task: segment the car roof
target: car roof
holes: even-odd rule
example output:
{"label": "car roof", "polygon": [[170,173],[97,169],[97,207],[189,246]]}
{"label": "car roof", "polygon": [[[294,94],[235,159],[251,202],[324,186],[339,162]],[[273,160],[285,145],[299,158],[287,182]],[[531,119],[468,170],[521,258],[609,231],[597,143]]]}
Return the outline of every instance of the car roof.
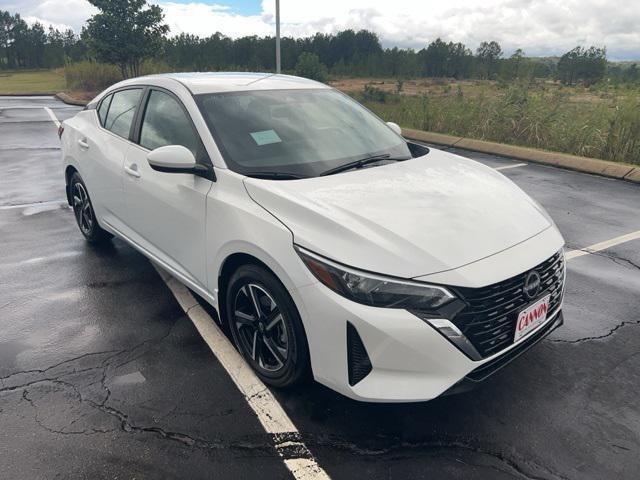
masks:
{"label": "car roof", "polygon": [[240,72],[192,72],[190,73],[170,73],[144,76],[122,82],[118,85],[150,84],[165,85],[168,79],[179,82],[195,94],[241,91],[295,89],[331,88],[323,84],[306,78],[280,74]]}

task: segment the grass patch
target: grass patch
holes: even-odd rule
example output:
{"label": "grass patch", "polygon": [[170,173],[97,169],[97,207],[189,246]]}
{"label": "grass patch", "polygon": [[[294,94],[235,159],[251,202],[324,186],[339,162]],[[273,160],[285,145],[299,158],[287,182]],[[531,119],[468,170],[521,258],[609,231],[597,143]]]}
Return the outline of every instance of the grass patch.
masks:
{"label": "grass patch", "polygon": [[0,71],[0,95],[7,94],[51,94],[66,90],[66,83],[63,71],[57,69],[55,70],[8,71]]}
{"label": "grass patch", "polygon": [[393,121],[404,127],[508,144],[517,145],[621,162],[640,164],[640,92],[636,89],[620,90],[612,89],[571,89],[543,83],[498,85],[494,84],[453,86],[443,85],[428,89],[419,94],[403,94],[393,93],[380,85],[369,85],[360,92],[351,94],[386,121]]}
{"label": "grass patch", "polygon": [[120,72],[118,66],[87,61],[84,61],[64,66],[64,73],[68,87],[72,90],[77,90],[91,92],[98,92],[121,80]]}

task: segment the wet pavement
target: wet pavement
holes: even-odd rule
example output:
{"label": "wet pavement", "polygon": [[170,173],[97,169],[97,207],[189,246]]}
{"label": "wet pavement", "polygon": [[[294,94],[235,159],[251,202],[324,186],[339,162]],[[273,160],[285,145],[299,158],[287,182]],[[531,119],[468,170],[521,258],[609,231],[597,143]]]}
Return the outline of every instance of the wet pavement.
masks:
{"label": "wet pavement", "polygon": [[[64,186],[56,128],[43,107],[49,107],[62,120],[78,110],[50,98],[0,98],[0,463],[0,478],[291,478],[257,419],[148,261],[118,239],[108,248],[94,249],[83,241],[70,210],[63,204]],[[275,393],[320,465],[332,479],[376,478],[563,479],[637,478],[640,459],[640,239],[569,261],[564,327],[473,391],[420,404],[380,405],[358,404],[315,384],[293,391]],[[502,171],[548,209],[573,250],[640,229],[640,186],[534,164]],[[512,160],[458,151],[493,167],[513,165]]]}

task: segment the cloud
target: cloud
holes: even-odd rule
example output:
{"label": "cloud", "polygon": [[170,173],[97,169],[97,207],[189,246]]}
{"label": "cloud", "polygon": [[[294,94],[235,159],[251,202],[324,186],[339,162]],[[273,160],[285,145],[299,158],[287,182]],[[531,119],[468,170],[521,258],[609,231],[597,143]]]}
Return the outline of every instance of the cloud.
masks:
{"label": "cloud", "polygon": [[229,7],[215,4],[193,3],[159,2],[165,14],[165,21],[170,26],[172,35],[183,33],[189,33],[201,36],[209,36],[215,33],[220,32],[235,38],[250,35],[256,35],[260,36],[273,35],[274,27],[270,25],[270,20],[261,15],[242,15],[233,13]]}
{"label": "cloud", "polygon": [[12,13],[18,13],[29,23],[39,22],[47,26],[51,25],[55,28],[62,29],[66,29],[71,28],[77,32],[80,32],[82,26],[90,16],[97,12],[95,8],[85,0],[22,0],[18,1],[12,0],[6,1],[0,0],[0,9],[7,10]]}
{"label": "cloud", "polygon": [[[281,0],[282,35],[305,36],[319,32],[330,33],[347,28],[372,30],[378,33],[384,46],[421,48],[437,37],[453,41],[460,41],[474,49],[483,40],[498,40],[507,54],[520,47],[529,55],[556,55],[564,53],[578,44],[606,46],[612,59],[640,59],[640,5],[635,1],[593,0],[449,0],[445,2],[429,0],[331,0],[315,1]],[[170,25],[172,34],[185,32],[203,36],[210,35],[218,31],[235,38],[246,35],[270,35],[274,34],[275,0],[262,0],[260,14],[241,15],[230,6],[195,0],[191,3],[180,3],[175,0],[156,2],[164,9],[166,22]],[[71,27],[78,31],[83,23],[95,11],[86,0],[1,0],[0,8],[20,12],[27,20]]]}

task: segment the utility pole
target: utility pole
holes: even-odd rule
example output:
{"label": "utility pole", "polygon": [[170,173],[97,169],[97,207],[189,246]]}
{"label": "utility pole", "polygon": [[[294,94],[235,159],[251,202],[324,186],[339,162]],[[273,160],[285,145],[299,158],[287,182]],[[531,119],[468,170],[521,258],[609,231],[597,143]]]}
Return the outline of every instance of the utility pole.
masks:
{"label": "utility pole", "polygon": [[276,4],[276,73],[279,74],[281,73],[281,61],[280,38],[280,0],[275,0]]}

